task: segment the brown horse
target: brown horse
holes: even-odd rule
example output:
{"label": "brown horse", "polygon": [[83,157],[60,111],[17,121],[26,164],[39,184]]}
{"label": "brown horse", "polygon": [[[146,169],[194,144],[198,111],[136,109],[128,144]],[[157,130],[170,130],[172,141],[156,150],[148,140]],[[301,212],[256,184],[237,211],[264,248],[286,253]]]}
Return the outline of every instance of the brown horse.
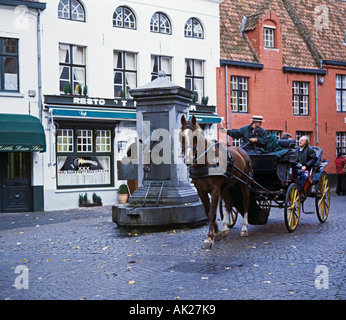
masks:
{"label": "brown horse", "polygon": [[[204,248],[211,248],[214,238],[219,241],[224,237],[229,235],[230,232],[228,227],[229,215],[233,206],[233,200],[229,189],[236,184],[239,184],[242,193],[243,201],[243,225],[241,231],[241,236],[247,236],[248,216],[248,212],[250,201],[250,190],[247,185],[238,181],[235,177],[247,182],[248,178],[239,171],[229,167],[227,172],[227,151],[225,147],[204,138],[202,131],[193,115],[191,120],[186,120],[183,114],[181,121],[180,137],[185,165],[189,166],[190,175],[207,214],[209,223],[209,231],[206,239],[204,242]],[[251,172],[251,159],[243,149],[235,147],[229,147],[227,148],[233,159],[232,165],[236,167],[249,176]],[[216,213],[220,197],[224,200],[226,207],[224,215],[222,232],[219,229],[216,220]],[[209,199],[210,194],[211,202]]]}

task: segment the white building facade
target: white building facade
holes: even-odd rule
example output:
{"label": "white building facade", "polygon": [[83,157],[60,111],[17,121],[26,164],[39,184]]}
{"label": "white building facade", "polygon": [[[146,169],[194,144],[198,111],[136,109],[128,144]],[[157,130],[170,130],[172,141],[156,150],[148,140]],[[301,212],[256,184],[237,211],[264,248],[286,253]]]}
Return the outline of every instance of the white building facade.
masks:
{"label": "white building facade", "polygon": [[39,30],[40,16],[45,9],[45,4],[36,2],[0,0],[0,212],[40,211],[44,209],[44,152],[46,147],[44,130],[41,123],[41,97],[39,61],[40,53],[40,34]]}
{"label": "white building facade", "polygon": [[[209,137],[216,137],[216,125],[220,120],[216,113],[216,69],[219,65],[219,5],[222,0],[125,0],[121,1],[65,0],[47,0],[45,9],[41,14],[40,29],[42,36],[42,117],[40,113],[40,108],[36,107],[37,116],[42,122],[46,135],[46,153],[36,153],[43,160],[37,160],[41,170],[34,173],[33,178],[43,187],[44,211],[78,207],[82,195],[86,194],[91,203],[95,194],[101,198],[104,205],[117,203],[117,190],[120,184],[130,180],[130,189],[135,187],[135,177],[128,177],[118,170],[120,160],[129,155],[127,151],[136,138],[136,109],[128,90],[144,85],[157,77],[160,70],[165,71],[166,77],[177,85],[191,89],[195,94],[190,113],[195,114]],[[36,59],[30,66],[33,70],[32,74],[37,75]],[[34,83],[39,79],[32,78]],[[36,106],[39,102],[36,96]]]}

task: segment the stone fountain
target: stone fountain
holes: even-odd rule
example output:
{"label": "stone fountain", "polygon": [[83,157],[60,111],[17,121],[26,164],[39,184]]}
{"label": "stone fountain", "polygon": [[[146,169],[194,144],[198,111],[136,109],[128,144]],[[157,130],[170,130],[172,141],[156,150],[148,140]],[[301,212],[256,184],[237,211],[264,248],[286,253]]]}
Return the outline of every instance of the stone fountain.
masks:
{"label": "stone fountain", "polygon": [[130,196],[128,204],[124,205],[112,206],[112,220],[120,227],[132,231],[162,230],[166,228],[191,227],[199,226],[207,222],[207,217],[196,191],[191,185],[187,175],[187,169],[181,158],[180,145],[178,137],[181,116],[188,118],[189,106],[194,93],[192,91],[176,85],[172,82],[165,78],[164,72],[159,72],[159,77],[148,84],[129,91],[136,102],[137,114],[137,133],[139,142],[137,146],[137,165],[138,189]]}

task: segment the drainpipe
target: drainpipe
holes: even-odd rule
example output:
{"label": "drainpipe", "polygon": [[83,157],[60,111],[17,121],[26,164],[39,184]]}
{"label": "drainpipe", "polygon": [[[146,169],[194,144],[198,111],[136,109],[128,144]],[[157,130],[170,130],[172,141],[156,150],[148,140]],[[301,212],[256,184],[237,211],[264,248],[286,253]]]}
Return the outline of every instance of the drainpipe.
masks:
{"label": "drainpipe", "polygon": [[41,11],[42,10],[38,9],[37,16],[37,46],[38,66],[38,100],[39,114],[39,118],[42,124],[42,86],[41,57],[41,30],[40,15]]}
{"label": "drainpipe", "polygon": [[[228,66],[226,63],[225,68],[225,77],[226,97],[226,128],[228,131],[229,127],[229,94],[228,77]],[[227,139],[227,147],[229,143],[229,137],[226,133]]]}

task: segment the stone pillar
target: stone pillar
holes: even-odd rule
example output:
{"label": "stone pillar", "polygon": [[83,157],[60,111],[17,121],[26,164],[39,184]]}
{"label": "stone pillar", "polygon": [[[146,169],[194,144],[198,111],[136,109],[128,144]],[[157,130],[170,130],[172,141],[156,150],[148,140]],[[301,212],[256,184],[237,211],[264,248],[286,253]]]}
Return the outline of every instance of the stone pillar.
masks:
{"label": "stone pillar", "polygon": [[131,195],[127,206],[113,206],[113,221],[119,225],[130,229],[137,228],[188,225],[195,225],[206,221],[206,214],[195,189],[191,185],[187,175],[187,169],[179,155],[180,145],[178,135],[181,124],[181,116],[188,118],[189,106],[193,95],[192,91],[178,86],[166,79],[164,73],[160,72],[158,78],[148,84],[129,91],[136,102],[137,114],[138,154],[138,189]]}
{"label": "stone pillar", "polygon": [[130,205],[142,204],[150,183],[152,184],[149,193],[156,194],[159,190],[163,182],[164,184],[160,204],[181,204],[198,201],[198,197],[194,188],[192,188],[187,177],[186,167],[184,163],[177,164],[179,143],[177,136],[177,129],[181,127],[180,120],[182,115],[188,117],[189,105],[193,95],[192,91],[178,86],[170,81],[160,72],[158,78],[148,84],[130,91],[136,102],[137,114],[137,130],[139,143],[138,150],[138,184],[139,188],[130,198]]}

